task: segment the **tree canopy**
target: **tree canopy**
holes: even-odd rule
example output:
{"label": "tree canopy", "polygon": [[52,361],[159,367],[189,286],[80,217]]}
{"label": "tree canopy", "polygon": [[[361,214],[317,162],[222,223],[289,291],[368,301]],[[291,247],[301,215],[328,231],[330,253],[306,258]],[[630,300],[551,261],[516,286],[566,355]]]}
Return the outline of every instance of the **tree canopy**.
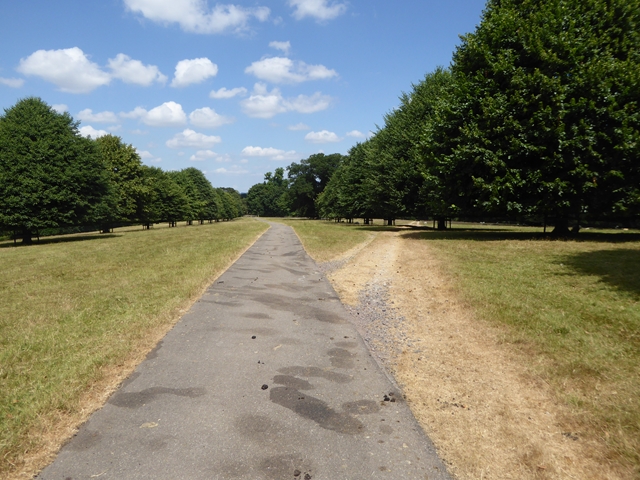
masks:
{"label": "tree canopy", "polygon": [[94,142],[80,135],[77,123],[66,113],[58,113],[39,98],[30,97],[21,100],[0,117],[0,227],[4,230],[14,231],[23,238],[24,243],[30,243],[33,236],[43,229],[90,223],[97,217],[104,216],[108,207],[104,202],[111,192],[108,175]]}

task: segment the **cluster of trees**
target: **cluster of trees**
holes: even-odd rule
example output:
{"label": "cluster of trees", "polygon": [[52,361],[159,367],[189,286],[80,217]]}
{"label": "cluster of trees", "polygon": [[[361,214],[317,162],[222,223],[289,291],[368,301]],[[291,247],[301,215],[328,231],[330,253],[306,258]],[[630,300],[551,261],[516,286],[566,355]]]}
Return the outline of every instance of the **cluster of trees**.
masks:
{"label": "cluster of trees", "polygon": [[385,124],[368,140],[352,148],[316,201],[316,211],[322,217],[345,218],[433,217],[443,229],[447,218],[506,218],[554,223],[556,232],[565,234],[586,218],[636,222],[640,208],[640,0],[489,0],[476,32],[463,36],[450,67],[429,73],[411,92],[401,95],[399,107],[385,116]]}
{"label": "cluster of trees", "polygon": [[273,172],[268,172],[265,176],[264,182],[253,186],[249,190],[246,197],[247,209],[250,214],[261,216],[282,216],[317,217],[316,202],[318,195],[322,193],[337,169],[343,161],[344,156],[337,154],[327,155],[320,153],[303,160],[299,164],[294,162],[287,169],[287,178],[284,177],[285,173],[285,168],[278,168]]}
{"label": "cluster of trees", "polygon": [[174,226],[179,221],[194,222],[229,220],[245,213],[244,203],[237,191],[227,188],[214,188],[201,171],[194,168],[166,172],[158,168],[143,165],[134,147],[123,143],[118,136],[107,135],[94,140],[81,136],[77,124],[68,113],[58,113],[40,99],[31,97],[21,100],[0,117],[0,231],[9,232],[26,243],[31,243],[32,237],[42,232],[73,227],[94,227],[108,232],[112,227],[139,223],[148,228],[154,223],[167,222]]}

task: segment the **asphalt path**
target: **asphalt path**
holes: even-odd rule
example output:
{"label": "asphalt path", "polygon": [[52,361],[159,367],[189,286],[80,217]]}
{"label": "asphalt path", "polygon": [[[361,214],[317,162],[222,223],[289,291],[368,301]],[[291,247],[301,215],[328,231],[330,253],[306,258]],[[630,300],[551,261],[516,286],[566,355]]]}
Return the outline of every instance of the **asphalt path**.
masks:
{"label": "asphalt path", "polygon": [[97,413],[96,411],[37,478],[49,480],[114,479],[254,479],[276,480],[419,479],[449,479],[446,469],[404,401],[401,393],[371,356],[331,286],[288,225],[272,224],[270,229],[210,287]]}

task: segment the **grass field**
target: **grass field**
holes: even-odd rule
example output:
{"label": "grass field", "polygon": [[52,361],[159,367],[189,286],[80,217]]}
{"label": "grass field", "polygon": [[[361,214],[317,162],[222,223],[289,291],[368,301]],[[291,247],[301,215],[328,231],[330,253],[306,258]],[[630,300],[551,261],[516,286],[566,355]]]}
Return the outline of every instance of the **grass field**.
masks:
{"label": "grass field", "polygon": [[62,418],[76,415],[83,395],[109,371],[123,365],[141,350],[148,349],[150,340],[167,329],[188,305],[269,225],[254,220],[242,219],[237,221],[175,228],[156,228],[146,231],[130,228],[107,235],[87,234],[45,239],[30,247],[13,247],[12,241],[0,245],[0,479],[21,468],[25,457],[43,448],[43,440]]}
{"label": "grass field", "polygon": [[[613,456],[640,472],[640,295],[640,234],[632,232],[586,230],[571,240],[555,240],[543,235],[539,229],[455,224],[453,230],[444,232],[419,230],[403,233],[404,241],[427,241],[446,264],[448,273],[456,282],[460,294],[482,318],[504,328],[506,341],[524,352],[531,360],[527,368],[553,386],[558,399],[570,406],[581,424],[582,431],[600,438],[610,446]],[[319,260],[339,255],[375,228],[318,221],[316,226],[291,222],[312,255]]]}
{"label": "grass field", "polygon": [[393,227],[382,227],[382,220],[378,220],[378,226],[364,226],[326,221],[295,219],[273,219],[293,227],[307,250],[317,262],[329,261],[338,257],[369,238],[372,231],[377,232],[396,229]]}

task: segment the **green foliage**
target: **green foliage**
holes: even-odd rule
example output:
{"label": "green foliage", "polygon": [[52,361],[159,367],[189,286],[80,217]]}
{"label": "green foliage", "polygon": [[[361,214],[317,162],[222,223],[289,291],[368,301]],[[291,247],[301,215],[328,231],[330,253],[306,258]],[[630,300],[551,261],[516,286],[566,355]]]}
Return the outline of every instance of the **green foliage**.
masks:
{"label": "green foliage", "polygon": [[637,213],[639,177],[637,162],[640,146],[639,85],[640,74],[640,2],[636,0],[524,0],[489,1],[481,23],[475,32],[466,36],[455,54],[452,68],[455,79],[450,105],[442,111],[441,122],[426,135],[427,154],[433,173],[441,179],[447,199],[462,211],[501,214],[542,214],[556,217],[558,225],[565,228],[567,219],[584,214],[604,215]]}
{"label": "green foliage", "polygon": [[323,191],[329,182],[333,174],[343,161],[344,157],[339,154],[326,155],[322,153],[312,155],[307,159],[302,160],[300,163],[293,163],[287,168],[289,180],[287,194],[291,212],[294,216],[314,218],[318,216],[315,204],[316,199]]}
{"label": "green foliage", "polygon": [[30,243],[32,236],[45,228],[52,228],[91,223],[106,213],[108,206],[104,203],[109,193],[109,180],[93,141],[81,136],[78,131],[78,124],[66,113],[60,114],[40,99],[32,97],[21,100],[14,106],[5,110],[5,114],[0,118],[0,229],[19,232],[25,243]]}
{"label": "green foliage", "polygon": [[253,215],[264,216],[272,216],[277,217],[288,216],[290,213],[288,205],[287,190],[288,183],[284,176],[284,168],[277,168],[274,173],[268,172],[263,183],[252,186],[247,193],[247,204],[248,212]]}
{"label": "green foliage", "polygon": [[112,135],[106,135],[97,139],[96,143],[102,160],[109,174],[115,201],[108,223],[115,223],[120,224],[125,223],[144,222],[151,217],[150,207],[153,193],[151,188],[146,181],[142,171],[143,167],[141,160],[136,150],[132,145],[124,144],[119,137]]}

